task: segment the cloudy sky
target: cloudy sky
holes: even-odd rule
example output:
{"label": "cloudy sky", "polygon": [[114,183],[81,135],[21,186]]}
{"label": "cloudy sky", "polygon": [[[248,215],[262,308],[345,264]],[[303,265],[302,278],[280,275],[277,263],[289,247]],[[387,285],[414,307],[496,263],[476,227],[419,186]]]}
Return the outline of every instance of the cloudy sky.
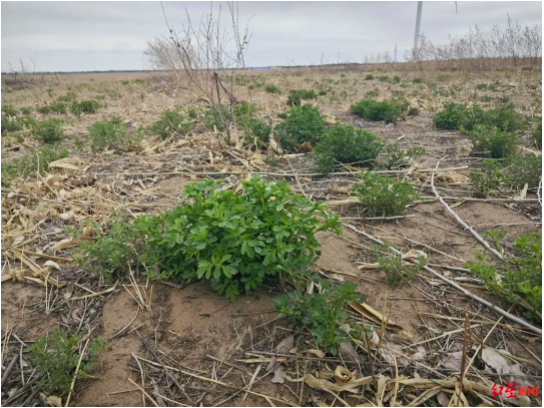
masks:
{"label": "cloudy sky", "polygon": [[[1,30],[2,42],[1,65],[2,71],[20,68],[20,60],[31,66],[30,58],[37,60],[36,69],[40,71],[71,71],[141,69],[150,68],[143,54],[149,40],[168,34],[160,2],[3,2],[1,6]],[[245,22],[251,17],[250,27],[253,35],[246,60],[248,66],[291,65],[317,64],[322,60],[328,63],[340,61],[363,62],[364,56],[387,51],[392,55],[397,43],[399,59],[412,46],[417,3],[413,1],[399,2],[255,2],[240,2],[240,21]],[[460,36],[475,23],[482,29],[490,29],[494,24],[505,26],[507,12],[513,19],[529,25],[542,24],[542,2],[458,2],[458,11],[456,15],[454,1],[436,2],[424,1],[421,32],[434,42],[446,41],[448,34]],[[194,19],[198,21],[210,8],[210,2],[163,2],[170,24],[178,28],[185,20],[185,7]]]}

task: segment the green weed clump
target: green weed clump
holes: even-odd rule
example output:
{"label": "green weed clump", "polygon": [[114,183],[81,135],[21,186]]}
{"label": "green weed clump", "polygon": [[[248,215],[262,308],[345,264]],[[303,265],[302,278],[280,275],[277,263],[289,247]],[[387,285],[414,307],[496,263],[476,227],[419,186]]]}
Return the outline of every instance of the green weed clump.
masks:
{"label": "green weed clump", "polygon": [[357,165],[370,165],[384,146],[384,142],[371,132],[364,131],[350,126],[344,126],[336,124],[325,132],[320,142],[316,145],[315,152],[315,163],[320,172],[327,173],[334,171],[341,163]]}
{"label": "green weed clump", "polygon": [[410,107],[407,113],[408,116],[418,116],[420,114],[420,110],[416,107]]}
{"label": "green weed clump", "polygon": [[496,127],[490,128],[485,125],[476,125],[471,131],[467,132],[467,137],[472,141],[474,150],[488,157],[495,158],[504,158],[515,153],[519,140],[518,136],[514,133],[502,130]]}
{"label": "green weed clump", "polygon": [[525,183],[527,183],[529,188],[534,188],[538,187],[542,173],[542,156],[537,156],[510,155],[506,161],[506,167],[504,171],[507,177],[506,183],[512,188],[520,190],[523,189]]}
{"label": "green weed clump", "polygon": [[472,132],[477,126],[485,126],[488,128],[497,128],[504,132],[517,132],[526,129],[526,119],[519,115],[512,104],[505,104],[498,108],[486,111],[477,105],[473,105],[470,107],[464,104],[452,103],[445,103],[444,110],[433,117],[433,121],[436,127],[440,129],[460,130],[464,133]]}
{"label": "green weed clump", "polygon": [[70,112],[75,115],[88,114],[93,114],[97,112],[102,106],[99,102],[92,100],[86,100],[81,102],[73,101],[70,107]]}
{"label": "green weed clump", "polygon": [[212,130],[220,132],[224,132],[232,121],[232,115],[230,109],[227,107],[219,105],[212,106],[206,111],[204,120],[207,126]]}
{"label": "green weed clump", "polygon": [[265,90],[267,93],[276,94],[281,94],[281,92],[280,88],[275,85],[271,84],[269,84],[265,86]]}
{"label": "green weed clump", "polygon": [[484,281],[486,288],[500,298],[517,307],[521,312],[534,321],[541,322],[542,300],[542,232],[532,232],[524,235],[514,240],[511,255],[506,257],[504,267],[498,268],[487,262],[484,255],[479,254],[476,262],[468,262],[467,266],[473,273]]}
{"label": "green weed clump", "polygon": [[76,93],[70,92],[66,95],[65,95],[57,97],[56,101],[58,102],[62,102],[69,103],[75,101],[76,101],[77,97]]}
{"label": "green weed clump", "polygon": [[58,102],[51,105],[47,105],[37,109],[38,112],[46,115],[52,113],[61,114],[65,114],[67,111],[68,106],[64,103]]}
{"label": "green weed clump", "polygon": [[160,119],[155,122],[150,128],[151,132],[158,135],[163,140],[171,136],[186,136],[194,127],[194,121],[188,121],[182,113],[178,110],[165,110],[162,114]]}
{"label": "green weed clump", "polygon": [[411,148],[406,151],[401,150],[399,143],[395,142],[396,143],[387,145],[381,152],[375,162],[377,167],[381,169],[398,169],[406,167],[410,165],[410,160],[417,158],[425,154],[426,150],[425,148],[419,146]]}
{"label": "green weed clump", "polygon": [[39,378],[37,384],[43,391],[49,394],[64,398],[69,392],[74,376],[76,381],[86,378],[92,371],[99,355],[106,347],[106,342],[99,337],[94,339],[88,343],[83,360],[77,371],[78,363],[80,357],[79,344],[81,340],[81,334],[76,334],[68,336],[56,329],[53,333],[50,338],[42,337],[33,344],[28,347],[28,358],[36,367],[36,373]]}
{"label": "green weed clump", "polygon": [[376,90],[372,90],[374,91],[367,91],[365,94],[365,98],[374,98],[379,96],[379,92]]}
{"label": "green weed clump", "polygon": [[365,172],[358,176],[364,183],[352,185],[352,193],[356,195],[370,214],[374,216],[392,216],[400,214],[404,210],[407,205],[411,203],[419,197],[411,184],[405,182],[401,182],[385,177],[373,172]]}
{"label": "green weed clump", "polygon": [[321,287],[319,293],[308,293],[304,291],[297,291],[281,296],[276,297],[273,302],[278,316],[286,316],[292,321],[299,332],[307,328],[313,336],[317,345],[329,350],[332,355],[336,355],[340,344],[351,339],[346,327],[353,321],[345,308],[352,302],[361,302],[355,290],[357,286],[349,283],[333,286],[327,281],[320,280],[316,283]]}
{"label": "green weed clump", "polygon": [[88,128],[91,147],[93,151],[101,151],[111,147],[116,150],[124,148],[129,146],[138,144],[143,139],[143,130],[141,127],[135,134],[129,134],[122,118],[115,116],[108,121],[98,121]]}
{"label": "green weed clump", "polygon": [[11,105],[2,105],[1,108],[1,112],[2,116],[10,117],[14,117],[18,116],[19,112],[20,111],[16,109]]}
{"label": "green weed clump", "polygon": [[386,283],[395,287],[401,285],[417,276],[421,270],[427,263],[427,259],[424,257],[420,257],[415,263],[403,261],[400,256],[393,251],[391,246],[387,245],[384,247],[375,247],[376,260],[380,270],[384,271],[386,278]]}
{"label": "green weed clump", "polygon": [[327,128],[324,121],[324,116],[321,115],[317,107],[309,105],[291,108],[286,119],[275,127],[275,135],[284,150],[291,152],[296,152],[316,145],[321,139]]}
{"label": "green weed clump", "polygon": [[3,134],[15,132],[22,132],[27,133],[31,131],[34,127],[36,125],[36,121],[32,118],[28,116],[13,116],[3,115],[1,118],[1,133]]}
{"label": "green weed clump", "polygon": [[493,159],[487,159],[482,162],[482,169],[478,171],[474,171],[470,173],[471,184],[481,197],[487,197],[491,195],[496,195],[500,190],[507,178],[506,174],[504,173],[500,163]]}
{"label": "green weed clump", "polygon": [[424,82],[422,78],[415,78],[411,81],[415,84],[419,84]]}
{"label": "green weed clump", "polygon": [[401,116],[404,110],[402,105],[394,102],[380,101],[376,101],[372,99],[363,99],[351,106],[351,112],[356,115],[365,119],[373,121],[384,121],[394,123],[396,123],[397,119]]}
{"label": "green weed clump", "polygon": [[1,163],[1,182],[2,186],[9,187],[11,183],[15,178],[20,177],[26,178],[27,177],[34,176],[38,173],[43,175],[48,168],[49,163],[68,156],[68,151],[57,146],[53,146],[51,147],[45,147],[36,150],[32,149],[30,153],[22,157],[8,162],[3,159]]}
{"label": "green weed clump", "polygon": [[34,133],[35,137],[41,139],[45,144],[60,142],[64,135],[64,121],[57,119],[51,119],[40,122],[36,125],[34,129]]}
{"label": "green weed clump", "polygon": [[303,100],[317,99],[317,95],[314,90],[298,89],[300,90],[291,90],[289,93],[288,100],[287,102],[289,106],[301,106]]}
{"label": "green weed clump", "polygon": [[[134,224],[118,228],[127,228],[129,232],[117,231],[83,248],[81,257],[86,264],[98,270],[106,270],[110,273],[126,272],[126,262],[138,262],[146,267],[146,274],[151,279],[168,279],[176,282],[202,280],[210,281],[215,290],[229,299],[234,299],[243,292],[248,293],[262,285],[266,278],[283,273],[292,276],[303,273],[317,261],[319,244],[314,233],[323,230],[339,232],[339,222],[337,216],[325,210],[322,204],[313,203],[298,195],[292,194],[287,183],[269,183],[256,178],[243,183],[242,195],[230,190],[220,192],[216,189],[218,182],[210,180],[186,186],[183,197],[187,204],[172,211],[156,216],[144,216],[135,220]],[[111,239],[125,243],[126,248],[117,259],[110,259],[106,249]],[[93,251],[100,245],[101,251]]]}

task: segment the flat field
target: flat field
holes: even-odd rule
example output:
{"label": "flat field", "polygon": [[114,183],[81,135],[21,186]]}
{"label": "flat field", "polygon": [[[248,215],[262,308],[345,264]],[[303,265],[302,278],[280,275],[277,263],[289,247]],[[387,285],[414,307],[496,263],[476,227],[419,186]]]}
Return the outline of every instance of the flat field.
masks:
{"label": "flat field", "polygon": [[[541,158],[541,149],[534,135],[542,114],[542,70],[502,69],[484,71],[421,69],[385,65],[352,69],[322,67],[222,73],[222,80],[239,105],[251,106],[251,118],[272,127],[271,139],[258,143],[239,120],[229,124],[229,135],[210,119],[210,101],[186,77],[156,73],[88,74],[37,77],[35,83],[2,86],[2,404],[8,406],[51,404],[52,393],[43,391],[35,360],[28,358],[28,347],[56,330],[80,336],[74,354],[85,356],[86,341],[99,336],[107,342],[92,371],[78,380],[72,390],[58,397],[76,406],[391,406],[456,406],[540,404],[534,397],[494,398],[492,388],[516,382],[518,386],[542,386],[541,310],[536,310],[517,292],[509,299],[493,291],[493,284],[468,269],[467,262],[480,262],[478,254],[486,254],[487,264],[501,270],[503,259],[514,259],[518,237],[542,230],[539,178],[528,170],[512,182],[510,154]],[[191,283],[151,280],[128,265],[124,275],[108,279],[78,259],[81,242],[97,242],[116,221],[163,213],[185,204],[181,196],[186,185],[208,179],[221,180],[220,189],[241,192],[241,183],[257,175],[274,183],[285,179],[293,192],[325,205],[340,216],[342,234],[318,232],[321,255],[313,269],[324,280],[353,283],[368,312],[347,308],[354,324],[367,327],[369,339],[345,344],[336,355],[315,342],[309,331],[298,331],[286,317],[277,317],[272,302],[290,283],[272,281],[233,302],[216,293],[208,282]],[[396,159],[384,149],[376,163],[340,163],[327,175],[315,166],[313,145],[303,143],[286,152],[274,138],[274,128],[288,118],[290,90],[313,90],[316,97],[301,101],[318,107],[328,128],[344,124],[373,133],[401,157]],[[517,140],[497,162],[498,170],[486,179],[490,184],[478,187],[470,173],[480,172],[489,152],[479,151],[467,131],[437,128],[432,118],[450,102],[480,106],[484,112],[508,106],[523,118],[525,126],[508,135]],[[364,206],[351,187],[362,182],[356,175],[368,171],[413,185],[418,197],[392,217]],[[427,257],[427,267],[394,287],[377,259],[377,240],[394,245],[401,253]],[[351,106],[364,98],[406,104],[397,120],[375,121],[352,114]],[[188,132],[166,126],[162,138],[154,125],[166,111],[178,109],[191,124]],[[111,139],[94,124],[106,121],[122,128],[122,137]],[[521,322],[491,309],[480,300],[496,306]],[[510,181],[494,184],[498,174],[510,174]],[[401,152],[424,147],[410,158]]]}

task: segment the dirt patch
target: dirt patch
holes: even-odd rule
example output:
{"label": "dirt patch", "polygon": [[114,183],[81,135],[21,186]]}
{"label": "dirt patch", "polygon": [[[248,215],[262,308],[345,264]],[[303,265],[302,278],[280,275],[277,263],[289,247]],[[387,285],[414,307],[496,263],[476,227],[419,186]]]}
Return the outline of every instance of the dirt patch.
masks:
{"label": "dirt patch", "polygon": [[58,325],[59,321],[57,317],[52,314],[46,315],[42,313],[43,305],[45,301],[45,292],[44,288],[23,283],[13,282],[5,282],[1,284],[1,323],[2,333],[6,333],[10,329],[14,329],[14,333],[29,340],[35,340],[52,332]]}

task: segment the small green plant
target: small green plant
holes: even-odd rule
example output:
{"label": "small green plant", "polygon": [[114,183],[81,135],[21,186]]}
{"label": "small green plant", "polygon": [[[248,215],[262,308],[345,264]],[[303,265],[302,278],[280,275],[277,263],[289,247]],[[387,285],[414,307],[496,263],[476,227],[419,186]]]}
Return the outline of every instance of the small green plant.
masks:
{"label": "small green plant", "polygon": [[16,109],[11,105],[3,105],[2,104],[1,109],[2,116],[10,117],[14,117],[18,116],[19,111]]}
{"label": "small green plant", "polygon": [[119,149],[132,145],[138,144],[143,139],[143,130],[141,127],[135,134],[129,134],[122,118],[115,116],[108,121],[98,121],[88,128],[89,136],[92,150],[96,152],[104,150],[108,148]]}
{"label": "small green plant", "polygon": [[71,384],[75,376],[75,380],[83,379],[89,375],[93,369],[97,359],[100,354],[106,347],[106,342],[99,337],[92,340],[88,345],[85,351],[83,362],[78,369],[78,363],[80,356],[79,344],[81,340],[81,334],[76,334],[68,336],[57,329],[52,333],[51,338],[43,337],[27,348],[28,354],[28,358],[36,367],[36,372],[39,377],[37,384],[44,392],[62,397],[66,396],[69,393]]}
{"label": "small green plant", "polygon": [[379,92],[377,90],[373,90],[371,91],[367,91],[365,94],[365,98],[374,98],[379,96]]}
{"label": "small green plant", "polygon": [[272,126],[266,123],[256,119],[250,119],[242,124],[241,126],[246,133],[246,139],[251,143],[255,143],[258,148],[264,148],[269,144],[270,137],[272,130]]}
{"label": "small green plant", "polygon": [[227,107],[219,105],[212,106],[206,111],[204,120],[206,124],[210,129],[215,130],[219,132],[224,132],[232,121],[232,116],[231,111]]}
{"label": "small green plant", "polygon": [[422,78],[415,78],[411,81],[415,84],[420,84],[424,82]]}
{"label": "small green plant", "polygon": [[29,133],[33,129],[37,122],[32,118],[28,116],[22,116],[24,117],[16,116],[11,116],[3,115],[1,118],[1,133],[4,134],[12,132],[18,132]]}
{"label": "small green plant", "polygon": [[64,103],[58,102],[51,105],[47,105],[37,109],[37,112],[44,114],[56,113],[57,114],[65,114],[67,111],[67,105]]}
{"label": "small green plant", "polygon": [[317,345],[328,349],[332,355],[337,355],[339,344],[351,340],[348,331],[349,324],[353,322],[345,307],[352,303],[361,301],[355,290],[357,286],[346,282],[341,285],[332,285],[327,281],[320,280],[315,283],[320,289],[319,293],[308,293],[303,290],[276,297],[273,302],[278,316],[286,316],[292,321],[299,332],[306,329],[312,334]]}
{"label": "small green plant", "polygon": [[[523,305],[529,318],[541,323],[542,299],[542,232],[532,232],[524,235],[514,240],[511,255],[506,257],[504,267],[499,269],[487,262],[484,255],[479,254],[476,262],[468,262],[467,266],[473,273],[484,281],[486,288],[497,296],[514,305]],[[495,247],[501,243],[495,242]],[[499,235],[496,239],[501,240]]]}
{"label": "small green plant", "polygon": [[488,157],[495,158],[504,158],[515,153],[519,140],[516,134],[511,132],[503,131],[496,127],[490,128],[485,125],[476,125],[472,131],[467,132],[467,136],[473,143],[474,150]]}
{"label": "small green plant", "polygon": [[373,80],[375,78],[373,74],[368,74],[365,76],[365,80]]}
{"label": "small green plant", "polygon": [[325,132],[321,141],[316,145],[315,152],[315,162],[317,167],[321,172],[326,173],[333,171],[341,163],[357,165],[370,165],[385,144],[376,136],[372,133],[357,129],[351,126],[344,126],[336,124]]}
{"label": "small green plant", "polygon": [[382,151],[376,161],[376,165],[378,168],[389,169],[399,169],[410,165],[410,160],[421,156],[426,153],[426,149],[422,147],[415,147],[411,148],[406,151],[401,150],[398,142],[387,145]]}
{"label": "small green plant", "polygon": [[384,247],[375,247],[376,260],[381,270],[383,270],[386,276],[386,283],[395,287],[401,285],[417,276],[421,270],[427,263],[427,259],[424,257],[419,257],[415,263],[403,261],[400,256],[393,251],[391,245],[387,245]]}
{"label": "small green plant", "polygon": [[145,79],[135,79],[133,82],[136,84],[145,84],[146,80],[145,82]]}
{"label": "small green plant", "polygon": [[373,172],[366,172],[357,175],[364,183],[352,185],[352,193],[356,195],[370,214],[377,216],[393,216],[401,213],[407,205],[411,203],[419,197],[411,184],[405,182],[401,182],[385,177]]}
{"label": "small green plant", "polygon": [[486,197],[497,194],[506,180],[506,176],[503,171],[502,167],[499,162],[493,159],[488,159],[483,161],[481,171],[474,171],[470,173],[471,184],[481,197]]}
{"label": "small green plant", "polygon": [[166,110],[162,113],[161,118],[154,123],[150,128],[151,132],[156,134],[163,140],[171,136],[186,136],[194,127],[193,121],[187,121],[183,114],[179,110]]}
{"label": "small green plant", "polygon": [[271,84],[269,84],[265,86],[265,91],[268,93],[277,94],[281,94],[281,92],[280,88],[275,85]]}
{"label": "small green plant", "polygon": [[99,102],[92,100],[86,100],[81,102],[73,101],[70,107],[70,112],[75,115],[88,114],[93,114],[97,112],[102,106]]}
{"label": "small green plant", "polygon": [[294,152],[309,148],[305,145],[314,146],[322,137],[327,128],[324,121],[324,117],[320,114],[318,108],[310,105],[303,105],[305,106],[291,108],[285,121],[279,124],[275,128],[275,135],[282,148],[289,152]]}
{"label": "small green plant", "polygon": [[418,116],[420,114],[420,110],[416,107],[410,107],[407,113],[408,116]]}
{"label": "small green plant", "polygon": [[31,113],[31,108],[27,107],[22,107],[20,111],[22,115],[30,115]]}
{"label": "small green plant", "polygon": [[382,76],[379,76],[378,79],[379,81],[384,82],[390,82],[389,76],[385,76],[386,75]]}
{"label": "small green plant", "polygon": [[64,121],[57,119],[50,119],[38,123],[35,127],[34,132],[35,137],[41,139],[43,143],[49,144],[50,143],[55,143],[61,141],[64,135]]}
{"label": "small green plant", "polygon": [[393,83],[397,84],[401,82],[401,78],[398,76],[394,76],[392,80]]}
{"label": "small green plant", "polygon": [[66,95],[60,96],[55,100],[58,102],[62,102],[69,103],[74,101],[77,99],[77,95],[75,93],[71,92]]}
{"label": "small green plant", "polygon": [[301,106],[303,100],[317,99],[317,95],[314,90],[298,89],[300,90],[290,90],[287,103],[289,106]]}
{"label": "small green plant", "polygon": [[461,128],[466,110],[466,105],[457,103],[446,103],[444,106],[444,110],[433,117],[433,122],[438,129],[458,130]]}
{"label": "small green plant", "polygon": [[351,112],[356,115],[365,119],[373,121],[383,121],[396,123],[397,119],[401,116],[404,110],[402,105],[393,102],[381,101],[376,101],[372,99],[363,99],[351,106]]}
{"label": "small green plant", "polygon": [[510,155],[506,161],[506,167],[504,171],[507,177],[507,183],[511,188],[521,190],[527,182],[529,188],[534,188],[538,187],[542,173],[542,156],[536,156]]}

